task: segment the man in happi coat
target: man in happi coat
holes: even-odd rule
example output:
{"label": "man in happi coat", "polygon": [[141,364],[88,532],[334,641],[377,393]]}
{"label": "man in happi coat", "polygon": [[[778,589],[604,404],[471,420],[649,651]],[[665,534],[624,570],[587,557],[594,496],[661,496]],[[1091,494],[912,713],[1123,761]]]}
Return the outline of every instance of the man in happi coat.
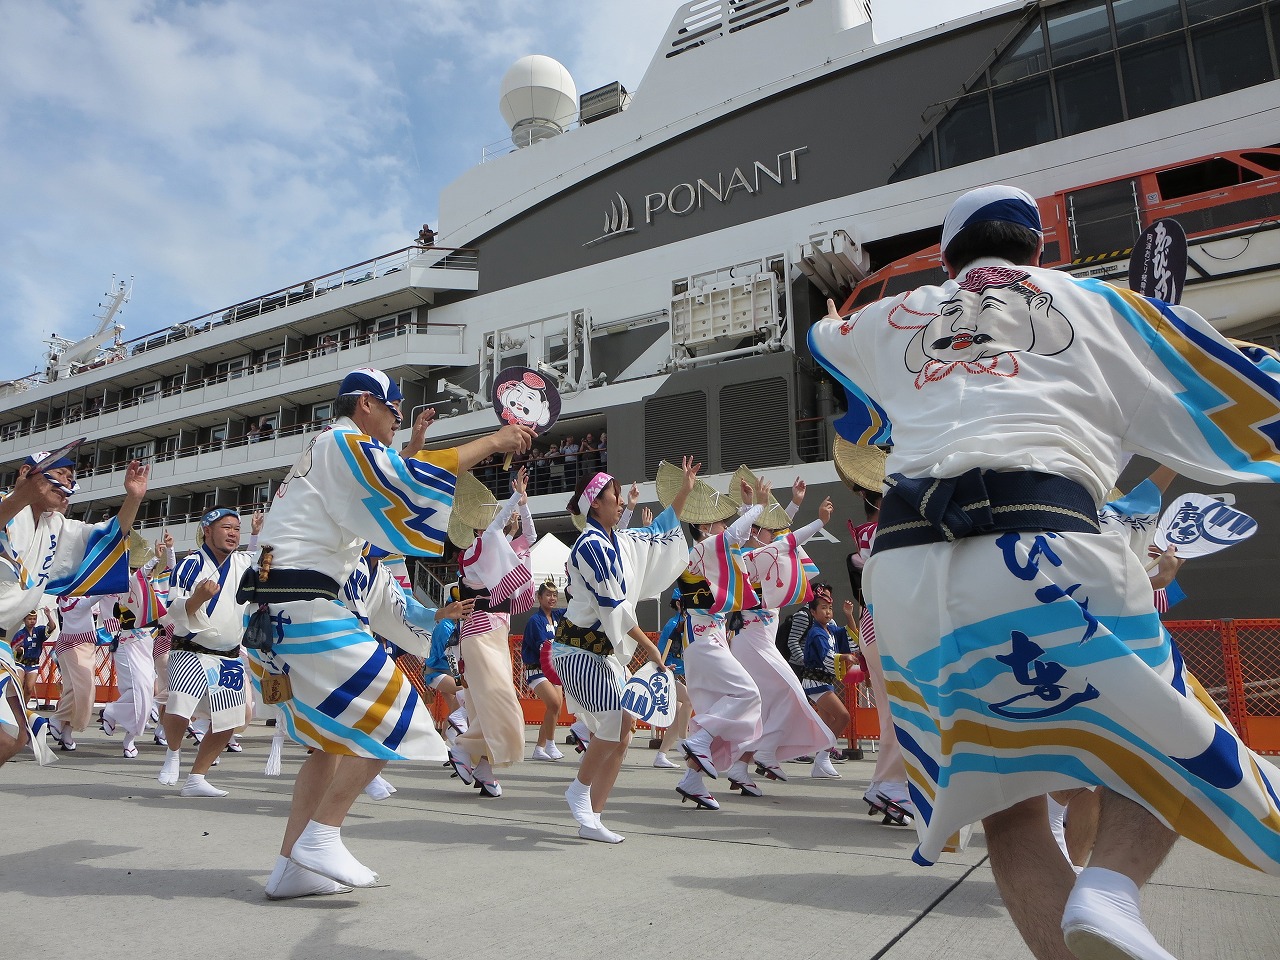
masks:
{"label": "man in happi coat", "polygon": [[[1117,479],[1124,451],[1143,454],[1201,482],[1280,481],[1276,423],[1280,415],[1280,364],[1260,354],[1256,364],[1194,313],[1103,283],[1037,267],[1043,242],[1036,203],[1020,189],[994,185],[962,195],[946,217],[941,245],[950,280],[877,302],[850,317],[831,316],[810,330],[812,354],[846,387],[851,410],[837,425],[843,438],[859,444],[891,444],[880,522],[864,582],[918,818],[918,863],[933,863],[957,831],[982,819],[998,886],[1015,922],[1036,957],[1167,957],[1139,916],[1137,893],[1180,834],[1256,869],[1280,874],[1280,770],[1248,750],[1179,658],[1153,607],[1151,582],[1121,533],[1099,528],[1098,509]],[[1102,787],[1102,811],[1093,858],[1078,878],[1053,846],[1043,795],[1081,785]]]}
{"label": "man in happi coat", "polygon": [[244,596],[271,620],[274,644],[269,651],[250,649],[251,669],[259,685],[265,674],[286,674],[292,695],[279,704],[289,736],[315,749],[299,772],[276,872],[268,883],[268,894],[278,899],[377,884],[377,874],[359,862],[343,845],[339,829],[354,800],[390,760],[442,761],[448,756],[427,708],[368,627],[341,599],[341,590],[360,561],[366,543],[402,555],[430,556],[442,553],[457,474],[493,454],[527,451],[533,432],[516,424],[455,448],[402,457],[391,447],[401,419],[399,388],[384,372],[366,367],[350,372],[340,386],[333,425],[315,437],[276,493],[261,534],[262,552],[258,583],[247,587]]}

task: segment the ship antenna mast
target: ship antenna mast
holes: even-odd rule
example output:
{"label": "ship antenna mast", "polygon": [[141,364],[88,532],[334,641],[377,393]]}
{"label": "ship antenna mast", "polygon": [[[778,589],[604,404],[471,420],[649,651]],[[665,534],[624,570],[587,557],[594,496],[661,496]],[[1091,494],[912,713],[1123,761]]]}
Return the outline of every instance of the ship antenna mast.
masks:
{"label": "ship antenna mast", "polygon": [[[113,276],[103,302],[99,302],[99,312],[93,316],[99,322],[93,334],[79,341],[73,341],[53,334],[48,341],[46,376],[49,382],[79,372],[86,367],[121,357],[122,344],[120,337],[125,327],[114,319],[132,294],[133,276],[126,282]],[[104,349],[103,344],[110,338],[116,339],[111,347]]]}

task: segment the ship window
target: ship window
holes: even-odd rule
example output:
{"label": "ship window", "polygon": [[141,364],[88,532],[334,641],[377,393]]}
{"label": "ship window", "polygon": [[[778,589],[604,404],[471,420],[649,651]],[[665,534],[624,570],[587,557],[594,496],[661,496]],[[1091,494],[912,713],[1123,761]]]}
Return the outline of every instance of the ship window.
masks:
{"label": "ship window", "polygon": [[1258,0],[1186,0],[1186,5],[1189,22],[1195,24],[1202,23],[1235,12],[1258,6]]}
{"label": "ship window", "polygon": [[988,99],[986,92],[961,98],[938,125],[939,165],[944,169],[975,161],[990,156],[994,153]]}
{"label": "ship window", "polygon": [[1132,248],[1139,232],[1137,207],[1133,181],[1126,179],[1103,184],[1067,194],[1075,258],[1103,255]]}
{"label": "ship window", "polygon": [[947,275],[945,268],[938,266],[889,277],[882,296],[887,297],[914,290],[922,286],[931,285],[940,285],[946,281]]}
{"label": "ship window", "polygon": [[1159,172],[1156,176],[1162,199],[1167,200],[1188,196],[1213,190],[1218,190],[1259,179],[1260,175],[1227,159],[1219,157],[1205,161]]}
{"label": "ship window", "polygon": [[1183,25],[1181,9],[1178,0],[1113,0],[1113,11],[1118,43],[1121,47],[1181,29]]}
{"label": "ship window", "polygon": [[1072,67],[1056,70],[1056,81],[1059,110],[1063,137],[1119,122],[1123,118],[1113,57],[1105,56]]}
{"label": "ship window", "polygon": [[1055,135],[1052,100],[1048,78],[1041,77],[995,89],[992,93],[995,111],[996,135],[999,151],[1003,153],[1027,147],[1053,139]]}
{"label": "ship window", "polygon": [[890,179],[890,183],[921,176],[935,171],[936,167],[934,156],[934,141],[932,135],[928,135],[916,148],[898,168]]}
{"label": "ship window", "polygon": [[[1121,51],[1121,65],[1128,111],[1131,119],[1190,103],[1195,99],[1185,39],[1180,33],[1167,40],[1145,43],[1133,49]],[[1155,77],[1160,78],[1159,82],[1152,82]]]}
{"label": "ship window", "polygon": [[859,307],[876,301],[881,298],[882,283],[878,281],[873,281],[859,287],[851,305],[853,307]]}
{"label": "ship window", "polygon": [[992,84],[999,84],[1016,80],[1045,71],[1048,65],[1045,53],[1042,28],[1038,19],[1010,48],[991,69]]}
{"label": "ship window", "polygon": [[1192,28],[1192,40],[1202,97],[1212,97],[1261,83],[1274,78],[1263,20],[1259,11],[1225,18]]}
{"label": "ship window", "polygon": [[1085,58],[1110,51],[1112,43],[1106,5],[1095,0],[1064,5],[1046,13],[1050,46],[1054,64],[1074,63]]}
{"label": "ship window", "polygon": [[1271,171],[1280,171],[1280,154],[1255,152],[1251,152],[1243,154],[1244,159],[1251,163]]}
{"label": "ship window", "polygon": [[310,413],[312,421],[322,421],[326,422],[333,418],[333,405],[332,401],[313,405]]}

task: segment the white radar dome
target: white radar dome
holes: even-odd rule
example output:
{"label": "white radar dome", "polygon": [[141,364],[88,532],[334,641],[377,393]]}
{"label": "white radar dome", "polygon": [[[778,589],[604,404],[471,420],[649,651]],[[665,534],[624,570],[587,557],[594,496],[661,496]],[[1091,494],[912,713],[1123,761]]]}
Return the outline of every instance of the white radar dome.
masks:
{"label": "white radar dome", "polygon": [[501,86],[500,110],[512,133],[512,143],[520,147],[560,134],[576,116],[578,109],[576,85],[566,68],[553,58],[541,55],[530,55],[517,60],[504,76]]}

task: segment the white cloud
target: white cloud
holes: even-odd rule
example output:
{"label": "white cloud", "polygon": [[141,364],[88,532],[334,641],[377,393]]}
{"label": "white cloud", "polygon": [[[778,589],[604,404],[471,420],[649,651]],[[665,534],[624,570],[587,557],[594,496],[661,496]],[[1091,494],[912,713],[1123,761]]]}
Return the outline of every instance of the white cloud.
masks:
{"label": "white cloud", "polygon": [[582,91],[617,78],[634,91],[678,4],[673,1],[531,4],[509,0],[466,5],[452,0],[386,0],[377,4],[351,4],[341,0],[208,0],[194,4],[172,0],[0,0],[0,267],[0,330],[8,347],[0,379],[23,375],[40,366],[41,340],[50,333],[85,336],[112,273],[137,276],[134,297],[122,315],[130,338],[408,244],[423,221],[434,222],[440,188],[480,160],[481,148],[508,136],[497,107],[500,77],[519,56],[543,52],[567,65]]}

